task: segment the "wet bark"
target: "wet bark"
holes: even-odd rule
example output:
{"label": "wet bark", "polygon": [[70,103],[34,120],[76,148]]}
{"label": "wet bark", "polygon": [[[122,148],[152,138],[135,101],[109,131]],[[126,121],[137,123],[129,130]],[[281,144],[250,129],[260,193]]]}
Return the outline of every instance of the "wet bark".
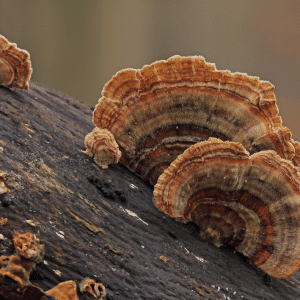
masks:
{"label": "wet bark", "polygon": [[[0,255],[11,255],[14,251],[11,238],[14,232],[24,233],[28,231],[39,235],[45,244],[46,253],[43,262],[37,265],[31,275],[30,282],[46,292],[60,282],[74,279],[78,285],[83,278],[89,277],[105,285],[107,293],[106,299],[151,299],[155,300],[188,299],[298,299],[300,294],[300,272],[285,280],[274,279],[266,284],[263,272],[229,249],[220,249],[208,244],[200,239],[197,226],[190,224],[182,224],[166,216],[155,208],[152,202],[153,187],[122,164],[111,165],[106,171],[94,164],[93,159],[84,154],[84,136],[93,129],[91,108],[61,93],[36,83],[31,83],[29,92],[0,87],[0,147],[4,148],[0,156],[0,169],[8,174],[4,182],[9,189],[8,193],[0,195],[0,217],[8,218],[6,225],[0,225],[0,232],[5,237],[0,243]],[[0,277],[0,299],[8,299],[7,289],[16,290],[14,283],[8,277]],[[78,291],[78,299],[84,299],[83,295]],[[36,299],[42,299],[37,293]]]}

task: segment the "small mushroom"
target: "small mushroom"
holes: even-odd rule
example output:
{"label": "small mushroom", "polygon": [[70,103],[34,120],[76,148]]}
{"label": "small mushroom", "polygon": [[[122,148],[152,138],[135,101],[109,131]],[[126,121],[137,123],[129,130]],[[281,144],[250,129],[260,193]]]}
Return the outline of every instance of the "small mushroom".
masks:
{"label": "small mushroom", "polygon": [[300,177],[299,168],[294,166],[290,161],[280,158],[273,150],[263,151],[250,155],[240,143],[224,142],[219,139],[211,138],[209,140],[193,145],[177,158],[164,172],[159,178],[154,188],[154,195],[153,199],[155,206],[173,218],[183,222],[195,222],[200,228],[201,238],[219,247],[224,244],[233,247],[244,255],[265,272],[272,276],[279,278],[287,278],[296,272],[300,265]]}
{"label": "small mushroom", "polygon": [[108,168],[108,164],[114,164],[118,163],[119,159],[121,156],[121,152],[118,145],[115,140],[113,134],[106,129],[102,129],[95,127],[92,132],[86,135],[85,140],[85,145],[87,149],[84,153],[90,156],[93,156],[92,151],[94,154],[94,159],[96,163],[104,169]]}
{"label": "small mushroom", "polygon": [[28,82],[29,82],[32,72],[30,57],[29,53],[25,50],[19,49],[15,43],[10,43],[4,36],[0,35],[0,85],[28,90],[29,88]]}
{"label": "small mushroom", "polygon": [[165,61],[158,61],[144,67],[140,70],[126,69],[119,72],[103,87],[102,96],[94,110],[93,121],[97,127],[109,130],[113,135],[120,148],[122,155],[120,162],[126,165],[154,185],[160,175],[178,155],[195,143],[206,140],[210,137],[214,137],[229,141],[240,142],[250,154],[264,150],[275,150],[281,157],[292,160],[294,153],[294,148],[291,142],[291,135],[288,129],[282,126],[282,122],[279,116],[274,93],[274,86],[266,81],[240,73],[232,73],[228,71],[218,71],[214,64],[208,63],[200,56],[183,57],[174,56]]}
{"label": "small mushroom", "polygon": [[69,281],[61,282],[53,288],[45,292],[47,295],[52,296],[59,300],[79,300],[79,298],[77,296],[77,287],[75,282],[71,280]]}
{"label": "small mushroom", "polygon": [[95,299],[100,300],[104,300],[106,295],[105,289],[104,285],[100,283],[96,283],[95,280],[88,278],[84,278],[80,284],[80,292],[82,293],[86,292],[94,296]]}
{"label": "small mushroom", "polygon": [[1,257],[0,259],[3,259],[2,263],[3,267],[1,267],[0,272],[1,275],[7,276],[13,279],[21,285],[27,285],[30,283],[29,279],[31,271],[32,271],[35,266],[35,262],[29,260],[25,260],[23,259],[19,256],[15,255],[10,255],[12,256],[5,257]]}

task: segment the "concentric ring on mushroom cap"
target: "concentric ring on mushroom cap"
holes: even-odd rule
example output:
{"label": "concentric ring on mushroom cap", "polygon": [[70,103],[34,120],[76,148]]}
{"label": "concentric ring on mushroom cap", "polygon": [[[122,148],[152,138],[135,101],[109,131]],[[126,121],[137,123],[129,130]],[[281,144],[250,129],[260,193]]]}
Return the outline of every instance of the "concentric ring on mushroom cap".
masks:
{"label": "concentric ring on mushroom cap", "polygon": [[267,81],[260,81],[258,77],[251,77],[245,74],[216,70],[215,65],[210,63],[206,63],[204,58],[200,56],[184,57],[174,56],[165,61],[158,61],[150,65],[144,66],[141,70],[127,69],[118,72],[105,86],[102,92],[103,96],[94,110],[93,121],[97,127],[108,129],[115,137],[122,153],[120,161],[145,178],[152,184],[156,183],[158,177],[173,160],[186,149],[195,143],[215,137],[225,140],[240,142],[251,154],[263,150],[274,150],[283,158],[292,159],[294,152],[294,148],[290,141],[291,135],[288,129],[281,126],[281,119],[278,115],[278,110],[274,93],[274,86]]}
{"label": "concentric ring on mushroom cap", "polygon": [[28,90],[29,88],[28,82],[29,82],[32,72],[30,57],[29,53],[25,50],[19,49],[15,43],[10,43],[4,36],[0,35],[0,85],[8,87],[13,87]]}
{"label": "concentric ring on mushroom cap", "polygon": [[184,222],[194,221],[200,228],[200,234],[202,238],[218,246],[225,244],[233,246],[240,252],[251,259],[253,263],[272,276],[280,278],[287,278],[298,270],[300,263],[300,176],[298,172],[299,168],[293,166],[291,162],[280,158],[273,150],[263,151],[250,156],[240,143],[226,142],[211,137],[210,140],[193,145],[177,158],[164,172],[159,178],[154,188],[154,195],[153,200],[156,207],[172,217]]}

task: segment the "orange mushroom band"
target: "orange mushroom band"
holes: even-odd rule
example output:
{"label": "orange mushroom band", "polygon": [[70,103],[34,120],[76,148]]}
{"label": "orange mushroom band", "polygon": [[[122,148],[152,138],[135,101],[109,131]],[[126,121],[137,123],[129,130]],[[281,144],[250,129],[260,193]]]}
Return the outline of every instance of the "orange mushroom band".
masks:
{"label": "orange mushroom band", "polygon": [[25,50],[19,49],[15,43],[10,43],[4,36],[0,35],[0,85],[8,87],[12,87],[17,88],[28,90],[29,88],[28,82],[29,82],[32,72],[30,57],[29,53]]}
{"label": "orange mushroom band", "polygon": [[153,199],[155,206],[173,218],[183,222],[195,222],[200,228],[201,238],[219,247],[223,244],[231,246],[246,256],[261,269],[270,275],[279,278],[287,278],[298,270],[300,263],[300,174],[290,161],[281,158],[272,150],[264,151],[250,155],[241,144],[232,142],[224,142],[219,139],[211,138],[209,140],[192,146],[177,158],[164,172],[159,178],[154,188],[154,195]]}
{"label": "orange mushroom band", "polygon": [[113,134],[106,129],[94,128],[92,132],[85,136],[85,142],[86,150],[87,151],[83,152],[92,157],[94,152],[94,161],[100,166],[104,169],[108,168],[108,164],[114,164],[118,163],[119,159],[121,156],[121,152],[118,145],[115,140]]}
{"label": "orange mushroom band", "polygon": [[288,129],[282,126],[282,122],[279,116],[274,93],[274,86],[266,81],[262,81],[257,77],[251,77],[245,74],[217,70],[214,64],[206,63],[204,58],[200,56],[184,57],[174,56],[165,61],[158,61],[144,67],[140,70],[126,69],[119,72],[103,87],[102,96],[94,110],[93,121],[97,127],[107,129],[112,133],[122,152],[121,162],[129,167],[154,185],[160,175],[178,155],[195,143],[203,141],[213,137],[241,143],[250,154],[264,150],[274,150],[283,158],[291,160],[294,155],[294,148],[291,142],[291,135]]}

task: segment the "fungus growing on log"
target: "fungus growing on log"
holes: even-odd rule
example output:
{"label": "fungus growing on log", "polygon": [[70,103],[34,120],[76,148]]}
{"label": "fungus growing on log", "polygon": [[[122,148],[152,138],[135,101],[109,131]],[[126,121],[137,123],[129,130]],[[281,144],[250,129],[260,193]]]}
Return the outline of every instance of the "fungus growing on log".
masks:
{"label": "fungus growing on log", "polygon": [[200,234],[203,239],[217,246],[230,245],[246,256],[261,269],[270,275],[279,278],[287,278],[298,270],[300,263],[300,174],[290,161],[280,158],[273,150],[263,151],[250,156],[240,143],[224,142],[219,139],[211,138],[209,140],[193,145],[177,158],[164,172],[159,178],[154,188],[154,195],[153,200],[156,207],[177,220],[184,222],[195,222],[200,228]]}
{"label": "fungus growing on log", "polygon": [[97,127],[108,130],[112,133],[122,152],[121,162],[129,167],[154,185],[160,175],[178,155],[195,143],[206,140],[210,137],[214,137],[229,141],[240,142],[251,154],[263,150],[275,150],[281,157],[292,160],[294,153],[294,148],[290,141],[291,135],[288,129],[282,126],[281,118],[279,117],[273,85],[266,81],[262,81],[257,77],[252,77],[245,74],[217,70],[214,64],[206,63],[204,58],[200,56],[184,57],[174,56],[165,61],[158,61],[144,67],[140,70],[126,69],[119,72],[106,84],[102,92],[102,97],[94,110],[93,121]]}
{"label": "fungus growing on log", "polygon": [[118,163],[119,159],[121,156],[121,152],[118,145],[115,140],[113,134],[106,129],[102,129],[95,127],[92,132],[86,135],[85,140],[85,145],[87,149],[85,153],[92,157],[94,152],[94,159],[96,163],[104,169],[108,167],[109,164],[113,164]]}
{"label": "fungus growing on log", "polygon": [[15,43],[10,43],[4,36],[0,35],[0,85],[28,90],[29,88],[28,82],[29,82],[32,72],[30,57],[29,53],[25,50],[19,49]]}
{"label": "fungus growing on log", "polygon": [[100,283],[96,283],[95,280],[88,278],[84,278],[80,284],[80,292],[85,293],[87,293],[93,295],[95,299],[100,300],[104,300],[106,295],[105,289],[104,285]]}
{"label": "fungus growing on log", "polygon": [[17,232],[15,233],[14,233],[12,237],[13,237],[14,246],[16,251],[16,254],[26,259],[34,261],[38,263],[42,261],[45,252],[44,245],[39,238],[35,235],[29,232],[22,234],[21,234]]}
{"label": "fungus growing on log", "polygon": [[61,300],[79,300],[79,298],[77,296],[77,287],[75,282],[71,280],[69,281],[62,282],[60,283],[50,290],[46,291],[45,293],[50,296],[54,296],[56,299]]}
{"label": "fungus growing on log", "polygon": [[10,277],[22,285],[27,285],[30,283],[29,278],[31,272],[37,263],[41,262],[43,258],[44,254],[44,246],[40,240],[40,239],[31,233],[21,234],[17,232],[13,234],[13,241],[16,252],[16,255],[6,256],[0,256],[0,274]]}

